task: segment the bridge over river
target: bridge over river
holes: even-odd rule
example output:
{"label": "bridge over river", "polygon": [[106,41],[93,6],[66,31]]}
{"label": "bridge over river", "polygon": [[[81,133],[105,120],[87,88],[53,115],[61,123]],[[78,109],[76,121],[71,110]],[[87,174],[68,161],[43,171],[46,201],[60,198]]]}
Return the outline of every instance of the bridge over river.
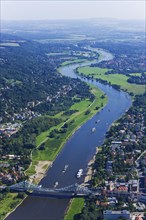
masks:
{"label": "bridge over river", "polygon": [[26,192],[30,192],[33,194],[40,195],[57,196],[62,196],[62,197],[66,196],[70,197],[87,196],[92,196],[99,195],[98,191],[95,189],[89,189],[89,188],[82,185],[80,185],[76,183],[65,187],[59,188],[46,188],[41,186],[43,185],[36,185],[27,181],[23,181],[23,182],[18,183],[11,186],[10,185],[10,189],[11,191]]}

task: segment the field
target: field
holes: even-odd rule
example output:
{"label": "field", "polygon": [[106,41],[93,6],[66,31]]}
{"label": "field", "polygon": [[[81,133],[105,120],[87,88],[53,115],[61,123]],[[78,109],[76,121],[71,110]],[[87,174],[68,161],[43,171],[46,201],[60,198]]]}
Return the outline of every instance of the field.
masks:
{"label": "field", "polygon": [[[145,89],[145,85],[141,85],[133,84],[127,82],[128,77],[122,74],[110,74],[106,75],[105,73],[110,69],[103,68],[93,67],[85,66],[87,67],[82,67],[78,68],[79,75],[80,74],[82,74],[86,76],[90,76],[96,79],[100,79],[105,80],[109,83],[114,84],[116,84],[122,87],[120,88],[126,91],[134,93],[134,95],[136,95],[144,93]],[[138,74],[137,72],[136,75]]]}
{"label": "field", "polygon": [[80,214],[82,209],[84,205],[84,198],[76,198],[72,200],[71,203],[70,207],[66,215],[65,216],[64,220],[73,220],[74,219],[74,215],[79,214]]}
{"label": "field", "polygon": [[20,203],[21,199],[17,198],[17,193],[12,193],[14,194],[10,193],[7,193],[7,195],[4,199],[0,200],[0,220],[3,220],[7,213],[11,212],[14,208],[15,207]]}
{"label": "field", "polygon": [[[95,95],[96,99],[92,102],[88,99],[85,100],[78,103],[76,103],[72,106],[71,106],[70,110],[77,110],[77,112],[76,112],[70,116],[65,116],[62,112],[53,117],[61,117],[63,120],[63,122],[59,124],[59,125],[48,130],[42,133],[38,136],[36,141],[38,148],[33,151],[32,154],[32,163],[27,172],[28,175],[31,175],[35,173],[35,166],[38,162],[39,161],[44,161],[48,160],[49,161],[53,161],[56,157],[64,145],[67,140],[75,131],[78,127],[79,127],[90,118],[98,111],[94,109],[98,106],[99,110],[105,105],[107,101],[107,96],[103,99],[99,98],[103,95],[103,92],[95,87],[90,87],[92,88],[91,92]],[[66,132],[65,133],[57,134],[54,138],[50,138],[49,135],[52,129],[60,129],[63,125],[64,123],[68,123],[69,125]],[[39,150],[39,147],[43,142],[45,146],[45,150]],[[90,110],[90,113],[87,115],[85,115],[86,110]]]}
{"label": "field", "polygon": [[[27,175],[31,175],[35,174],[35,166],[39,164],[40,161],[53,161],[56,157],[64,145],[67,140],[75,131],[75,130],[90,118],[98,111],[94,109],[98,106],[99,110],[105,105],[107,101],[107,96],[103,99],[99,98],[103,95],[103,92],[97,88],[92,86],[91,85],[91,90],[94,95],[95,95],[95,99],[92,103],[89,99],[87,99],[78,103],[76,103],[69,109],[74,110],[79,110],[76,112],[68,117],[69,116],[64,116],[63,112],[60,113],[54,116],[55,118],[59,118],[59,117],[63,118],[63,122],[57,126],[50,129],[44,132],[43,132],[38,136],[36,141],[38,148],[32,152],[32,162],[28,170],[26,171]],[[8,193],[7,197],[0,201],[0,220],[2,220],[6,214],[19,204],[22,200],[17,198],[17,194],[14,194]],[[69,210],[69,215],[66,216],[66,219],[73,219],[73,215],[79,213],[83,207],[84,201],[83,199],[74,199],[72,203],[72,205]],[[65,123],[64,120],[68,123],[72,121],[73,120],[75,121],[74,122],[70,124],[68,128],[66,133],[61,134],[58,138],[49,138],[48,136],[51,130],[55,128],[58,129]],[[39,150],[39,146],[43,143],[45,144],[45,150]],[[87,115],[85,115],[86,110],[90,110],[90,113]],[[44,168],[47,169],[48,165]],[[40,181],[36,182],[37,183]]]}
{"label": "field", "polygon": [[0,46],[7,46],[16,47],[21,46],[17,43],[10,42],[8,43],[0,43]]}
{"label": "field", "polygon": [[85,59],[76,59],[72,60],[66,61],[61,64],[62,67],[68,65],[75,63],[80,63],[85,61]]}

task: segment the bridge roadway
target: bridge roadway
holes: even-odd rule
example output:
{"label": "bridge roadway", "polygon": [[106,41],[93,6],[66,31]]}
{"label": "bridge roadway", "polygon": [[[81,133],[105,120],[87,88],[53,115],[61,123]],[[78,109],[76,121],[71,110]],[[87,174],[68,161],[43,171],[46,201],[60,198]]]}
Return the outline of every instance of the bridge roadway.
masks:
{"label": "bridge roadway", "polygon": [[66,196],[76,197],[77,196],[88,196],[92,195],[92,196],[96,195],[100,195],[98,191],[94,189],[90,189],[87,187],[80,185],[76,183],[72,185],[66,187],[60,188],[45,188],[40,185],[36,185],[27,181],[23,181],[23,182],[18,183],[11,186],[10,185],[10,190],[12,191],[16,191],[21,192],[26,191],[31,192],[35,194],[40,194],[40,195],[44,194],[50,196],[59,196],[59,195],[63,197]]}
{"label": "bridge roadway", "polygon": [[[62,188],[47,188],[43,187],[40,185],[36,185],[27,181],[24,181],[10,186],[10,190],[12,191],[16,191],[20,192],[25,191],[31,192],[32,194],[39,195],[58,196],[62,196],[62,197],[66,196],[70,197],[87,196],[99,196],[103,193],[101,188],[95,189],[89,189],[89,188],[82,185],[80,185],[76,183],[72,185],[67,186]],[[106,190],[105,193],[106,195],[111,196],[118,196],[122,195],[128,197],[138,197],[141,195],[142,195],[146,196],[146,194],[141,192],[136,192],[118,191],[112,191]]]}

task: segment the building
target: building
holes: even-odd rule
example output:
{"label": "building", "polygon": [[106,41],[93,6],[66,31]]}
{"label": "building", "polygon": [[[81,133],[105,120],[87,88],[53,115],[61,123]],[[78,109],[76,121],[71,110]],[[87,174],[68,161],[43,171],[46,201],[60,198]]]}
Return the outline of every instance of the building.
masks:
{"label": "building", "polygon": [[128,191],[128,187],[124,186],[119,186],[118,189],[118,191],[126,191],[127,192]]}
{"label": "building", "polygon": [[103,215],[104,219],[109,220],[117,220],[121,217],[127,219],[125,220],[130,220],[130,212],[126,210],[121,211],[117,211],[108,210],[104,211],[103,210]]}
{"label": "building", "polygon": [[129,187],[130,191],[137,192],[139,191],[139,181],[135,179],[136,180],[129,180]]}
{"label": "building", "polygon": [[142,202],[142,203],[146,204],[146,194],[140,194],[138,197],[138,201]]}

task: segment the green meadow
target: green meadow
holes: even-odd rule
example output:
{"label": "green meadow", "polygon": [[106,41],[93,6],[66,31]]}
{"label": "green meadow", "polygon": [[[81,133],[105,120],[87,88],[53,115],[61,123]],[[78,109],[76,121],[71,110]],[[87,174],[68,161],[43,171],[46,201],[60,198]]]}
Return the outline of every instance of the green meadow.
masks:
{"label": "green meadow", "polygon": [[64,220],[74,220],[74,215],[79,214],[80,214],[82,209],[84,206],[84,198],[74,198],[71,202],[70,206],[64,218]]}
{"label": "green meadow", "polygon": [[0,43],[0,46],[7,46],[16,47],[20,46],[18,43],[10,42],[6,43]]}
{"label": "green meadow", "polygon": [[7,214],[13,210],[22,200],[21,199],[17,197],[18,193],[7,193],[6,197],[5,198],[0,200],[0,220],[3,220]]}
{"label": "green meadow", "polygon": [[[103,68],[102,68],[86,66],[84,67],[82,67],[78,68],[78,73],[81,74],[85,76],[89,76],[94,78],[95,79],[101,79],[106,81],[112,85],[112,84],[116,84],[122,87],[120,88],[122,89],[129,92],[130,94],[131,92],[135,95],[141,94],[144,93],[145,89],[145,85],[132,84],[127,82],[128,77],[122,74],[108,74],[108,75],[105,73],[111,69]],[[138,73],[135,74],[138,75]]]}
{"label": "green meadow", "polygon": [[[35,165],[36,165],[38,161],[43,161],[47,160],[49,161],[53,161],[59,153],[62,148],[70,136],[84,123],[94,115],[97,111],[96,109],[98,108],[98,112],[107,102],[107,97],[101,98],[103,94],[103,92],[97,88],[92,86],[91,87],[91,92],[94,94],[95,98],[93,102],[92,102],[88,99],[86,99],[75,104],[71,106],[70,110],[77,110],[76,112],[69,116],[65,116],[63,111],[60,113],[52,117],[57,117],[62,119],[62,122],[58,125],[46,131],[41,133],[36,139],[37,147],[32,153],[32,161],[31,165],[27,171],[26,174],[30,175],[35,173]],[[54,138],[50,138],[49,136],[50,132],[54,129],[60,130],[64,124],[64,123],[68,123],[68,127],[65,133],[57,133]],[[43,150],[39,150],[39,146],[44,143],[44,148]],[[88,110],[90,110],[89,111],[88,115],[84,113]]]}
{"label": "green meadow", "polygon": [[62,67],[68,65],[78,63],[84,62],[86,60],[84,59],[76,59],[72,60],[66,61],[61,64]]}

